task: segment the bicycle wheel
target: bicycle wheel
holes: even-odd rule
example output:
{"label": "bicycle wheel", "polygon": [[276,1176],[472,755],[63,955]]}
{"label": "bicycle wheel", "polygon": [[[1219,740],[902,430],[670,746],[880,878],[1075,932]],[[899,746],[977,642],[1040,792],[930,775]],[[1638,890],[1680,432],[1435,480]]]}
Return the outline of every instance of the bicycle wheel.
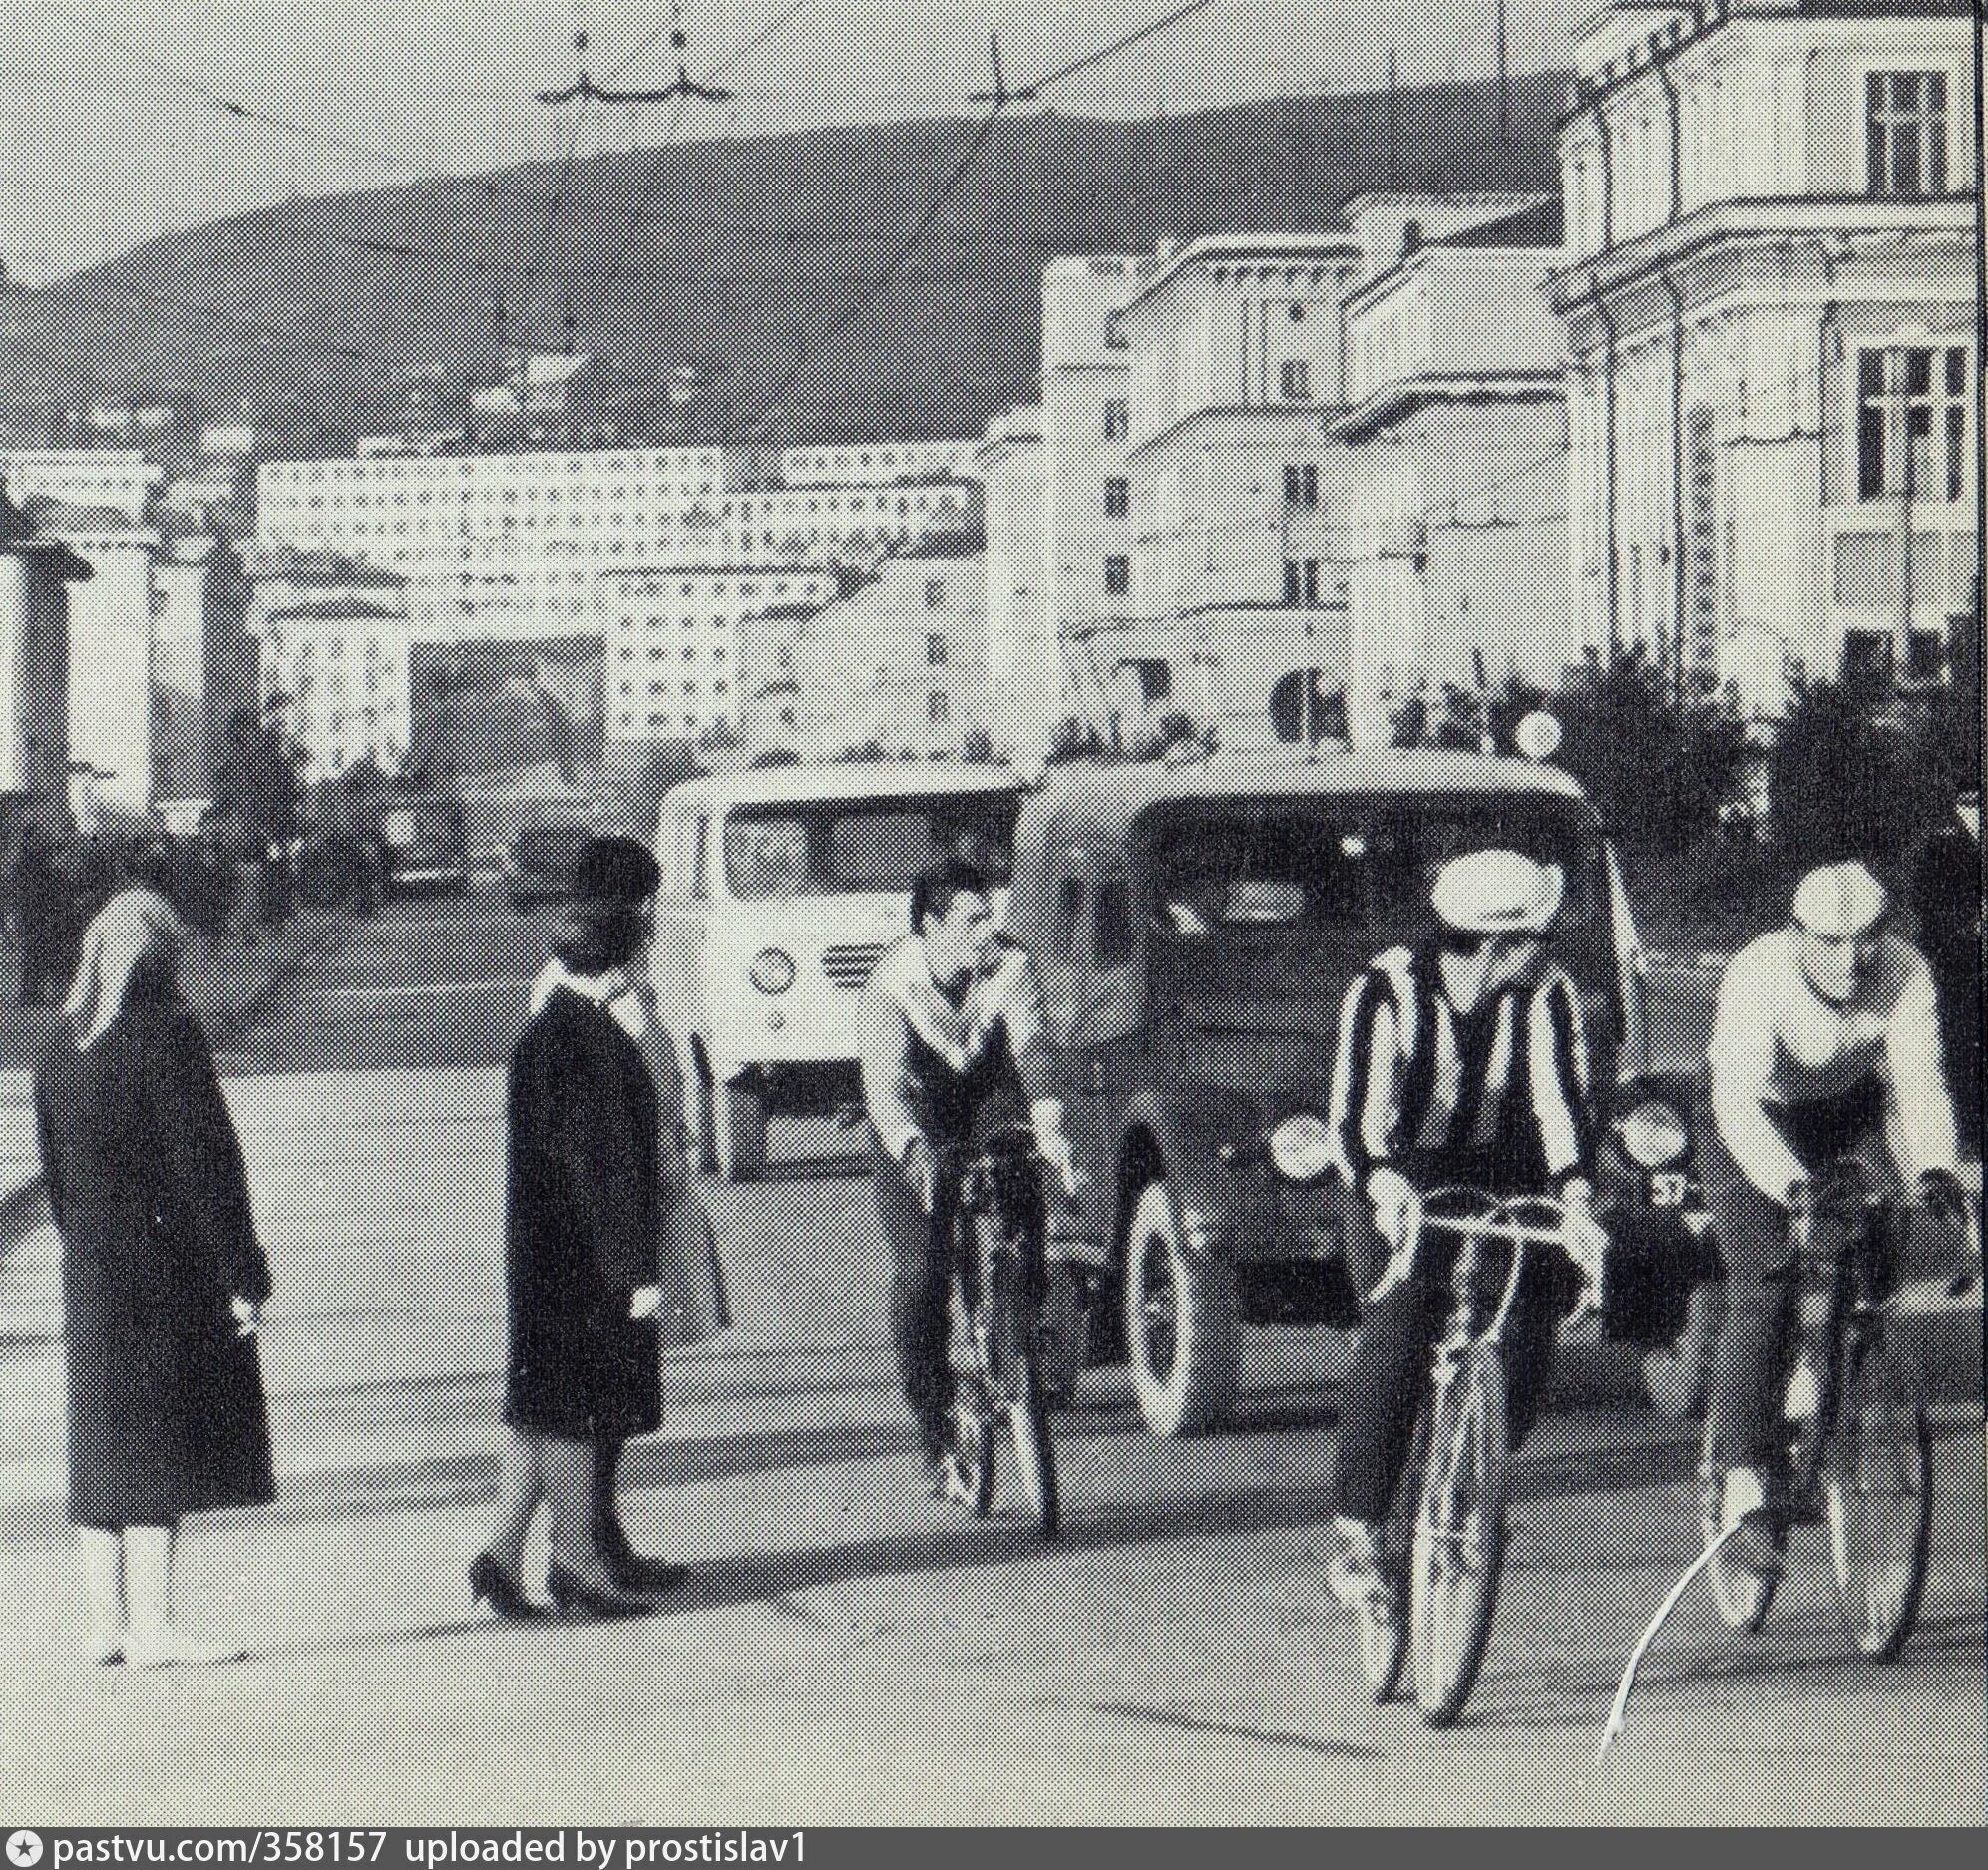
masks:
{"label": "bicycle wheel", "polygon": [[1932,1504],[1929,1432],[1920,1382],[1907,1361],[1878,1333],[1863,1345],[1849,1372],[1821,1480],[1839,1604],[1865,1656],[1887,1661],[1897,1657],[1915,1621],[1927,1571]]}
{"label": "bicycle wheel", "polygon": [[1011,1243],[1001,1238],[992,1217],[983,1216],[980,1222],[994,1331],[990,1347],[995,1396],[1013,1440],[1018,1476],[1031,1513],[1044,1538],[1055,1538],[1060,1526],[1059,1490],[1032,1320],[1022,1308],[1017,1256],[1029,1250],[1027,1237]]}
{"label": "bicycle wheel", "polygon": [[[1735,1562],[1725,1550],[1708,1565],[1708,1582],[1719,1616],[1729,1627],[1750,1634],[1760,1631],[1768,1613],[1780,1579]],[[1714,1459],[1711,1422],[1707,1422],[1701,1469],[1701,1531],[1703,1544],[1709,1548],[1721,1535],[1723,1524],[1726,1468]]]}
{"label": "bicycle wheel", "polygon": [[1502,1487],[1506,1450],[1505,1377],[1495,1352],[1480,1347],[1470,1353],[1455,1381],[1436,1392],[1428,1461],[1415,1528],[1410,1576],[1409,1639],[1416,1698],[1426,1724],[1441,1728],[1454,1724],[1477,1677],[1495,1612],[1504,1551]]}
{"label": "bicycle wheel", "polygon": [[1370,1600],[1359,1612],[1363,1668],[1375,1703],[1388,1703],[1396,1690],[1407,1652],[1408,1620],[1401,1584],[1408,1573],[1415,1521],[1430,1438],[1432,1411],[1426,1403],[1418,1414],[1392,1512],[1383,1532],[1383,1560],[1391,1590]]}

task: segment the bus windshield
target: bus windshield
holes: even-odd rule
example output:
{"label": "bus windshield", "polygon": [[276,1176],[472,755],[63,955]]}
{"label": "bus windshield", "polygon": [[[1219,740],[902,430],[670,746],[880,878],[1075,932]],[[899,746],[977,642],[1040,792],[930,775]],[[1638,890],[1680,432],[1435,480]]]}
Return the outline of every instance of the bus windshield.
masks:
{"label": "bus windshield", "polygon": [[760,900],[831,894],[892,894],[908,892],[919,873],[951,859],[965,861],[984,871],[995,887],[1008,883],[1018,802],[1014,794],[985,794],[751,806],[732,813],[723,829],[723,850],[727,884],[734,898]]}

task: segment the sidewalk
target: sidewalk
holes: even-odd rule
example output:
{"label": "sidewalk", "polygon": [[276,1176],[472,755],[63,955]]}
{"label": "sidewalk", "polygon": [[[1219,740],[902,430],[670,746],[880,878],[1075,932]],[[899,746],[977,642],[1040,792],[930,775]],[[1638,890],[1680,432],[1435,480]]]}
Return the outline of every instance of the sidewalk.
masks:
{"label": "sidewalk", "polygon": [[[263,931],[254,947],[195,940],[183,965],[183,986],[217,1052],[248,1026],[271,998],[307,967],[335,952],[349,932],[351,918],[337,911],[304,909],[289,921]],[[34,1059],[58,1015],[53,1007],[22,1008],[10,1003],[0,1008],[0,1256],[40,1215],[38,1154],[33,1132],[30,1079]]]}

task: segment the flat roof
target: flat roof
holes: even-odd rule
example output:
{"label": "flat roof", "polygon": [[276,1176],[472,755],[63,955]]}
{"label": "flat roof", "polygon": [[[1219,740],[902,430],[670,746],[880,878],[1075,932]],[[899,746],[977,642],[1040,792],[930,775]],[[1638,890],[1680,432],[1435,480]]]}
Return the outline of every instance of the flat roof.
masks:
{"label": "flat roof", "polygon": [[1000,765],[872,761],[780,766],[686,781],[669,788],[664,798],[719,809],[744,803],[801,804],[818,801],[839,802],[872,798],[920,798],[957,793],[1013,791],[1020,789],[1023,780],[1013,769]]}
{"label": "flat roof", "polygon": [[1338,795],[1405,795],[1419,793],[1581,800],[1586,796],[1571,775],[1556,767],[1517,758],[1434,749],[1379,750],[1327,746],[1312,761],[1299,756],[1222,756],[1178,767],[1155,760],[1104,767],[1081,762],[1051,766],[1029,805],[1029,819],[1063,825],[1071,835],[1117,837],[1150,808],[1172,804],[1297,800]]}

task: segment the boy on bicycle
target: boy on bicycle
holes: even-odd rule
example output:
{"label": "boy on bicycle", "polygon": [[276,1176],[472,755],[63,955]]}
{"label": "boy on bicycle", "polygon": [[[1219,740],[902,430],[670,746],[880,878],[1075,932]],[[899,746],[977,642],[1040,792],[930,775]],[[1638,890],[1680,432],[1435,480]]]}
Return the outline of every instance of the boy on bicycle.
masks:
{"label": "boy on bicycle", "polygon": [[889,947],[877,962],[862,996],[861,1066],[865,1105],[876,1135],[872,1174],[879,1213],[894,1259],[892,1333],[903,1392],[918,1421],[929,1484],[936,1498],[944,1493],[944,1454],[954,1386],[948,1341],[953,1243],[961,1152],[1025,1099],[1039,1149],[1071,1196],[1078,1181],[1053,1078],[1038,983],[1029,956],[995,930],[989,878],[971,865],[951,861],[917,878],[909,905],[912,932]]}
{"label": "boy on bicycle", "polygon": [[1769,1576],[1779,1571],[1780,1534],[1764,1478],[1775,1455],[1797,1279],[1788,1248],[1788,1213],[1831,1163],[1852,1155],[1883,1185],[1886,1157],[1934,1210],[1961,1213],[1955,1113],[1942,1068],[1940,1024],[1932,976],[1922,955],[1888,929],[1891,905],[1887,890],[1863,864],[1846,861],[1809,871],[1794,893],[1790,925],[1762,936],[1731,958],[1721,979],[1708,1054],[1711,1114],[1702,1177],[1728,1274],[1727,1307],[1714,1354],[1709,1436],[1713,1466],[1726,1472],[1721,1528],[1751,1522],[1729,1548],[1735,1562]]}
{"label": "boy on bicycle", "polygon": [[[1547,951],[1566,888],[1564,872],[1512,850],[1483,850],[1446,862],[1434,880],[1431,901],[1439,931],[1431,946],[1385,950],[1354,980],[1343,1005],[1329,1116],[1352,1215],[1350,1248],[1354,1278],[1369,1298],[1340,1427],[1332,1506],[1346,1547],[1332,1569],[1332,1590],[1355,1609],[1394,1590],[1383,1562],[1382,1537],[1449,1300],[1445,1255],[1425,1252],[1399,1267],[1408,1203],[1416,1188],[1469,1183],[1497,1193],[1556,1193],[1568,1208],[1570,1249],[1592,1250],[1593,1134],[1587,1049],[1578,992]],[[1549,1371],[1565,1292],[1552,1261],[1541,1259],[1520,1288],[1511,1320],[1510,1430],[1514,1447],[1530,1424]]]}

